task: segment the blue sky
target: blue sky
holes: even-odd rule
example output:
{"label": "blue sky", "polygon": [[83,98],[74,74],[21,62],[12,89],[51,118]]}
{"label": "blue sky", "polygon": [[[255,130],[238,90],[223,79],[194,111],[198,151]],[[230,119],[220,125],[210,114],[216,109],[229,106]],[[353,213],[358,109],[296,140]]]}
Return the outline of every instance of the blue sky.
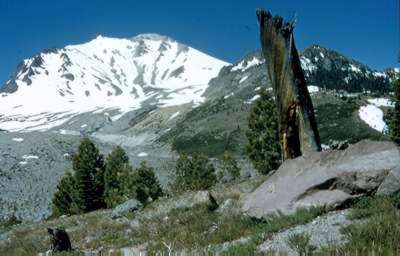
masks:
{"label": "blue sky", "polygon": [[125,0],[107,0],[0,0],[0,85],[6,81],[21,60],[36,54],[45,48],[58,47],[85,42],[100,34],[113,37],[131,37],[140,33],[157,33],[167,35],[202,51],[226,61],[235,62],[245,54],[259,47],[258,27],[255,15],[256,8],[266,8],[277,14],[290,18],[296,15],[298,20],[295,32],[298,46],[301,50],[314,43],[337,50],[351,57],[378,69],[391,66],[397,66],[398,42],[398,11],[397,0],[337,0],[333,1],[309,0],[206,0],[199,1],[181,0],[149,0],[145,1]]}

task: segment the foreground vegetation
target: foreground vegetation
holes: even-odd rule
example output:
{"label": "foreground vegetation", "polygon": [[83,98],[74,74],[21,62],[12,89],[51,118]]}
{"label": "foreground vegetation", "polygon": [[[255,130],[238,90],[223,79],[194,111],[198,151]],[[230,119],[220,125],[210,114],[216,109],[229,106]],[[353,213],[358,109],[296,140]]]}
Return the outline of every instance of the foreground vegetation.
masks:
{"label": "foreground vegetation", "polygon": [[[46,231],[46,227],[59,226],[64,227],[70,235],[74,249],[80,250],[96,250],[101,248],[105,251],[112,248],[120,248],[128,246],[140,246],[145,244],[150,255],[156,252],[183,251],[181,250],[201,253],[223,251],[228,254],[233,251],[241,250],[241,245],[253,240],[254,246],[251,251],[254,251],[257,245],[272,233],[297,225],[306,223],[327,211],[321,208],[300,211],[296,214],[291,216],[283,216],[277,215],[265,220],[258,220],[244,216],[237,211],[240,199],[247,193],[256,188],[265,178],[260,178],[243,181],[237,181],[214,188],[211,191],[220,206],[218,209],[210,209],[207,204],[199,204],[192,207],[169,207],[182,204],[182,199],[195,192],[188,192],[168,198],[150,203],[143,210],[120,219],[111,219],[109,210],[102,210],[84,214],[50,220],[42,223],[32,224],[20,224],[13,227],[11,232],[7,235],[9,239],[0,242],[0,251],[5,255],[34,255],[39,252],[45,252],[49,247],[49,241]],[[233,202],[229,207],[223,206],[227,200]]]}

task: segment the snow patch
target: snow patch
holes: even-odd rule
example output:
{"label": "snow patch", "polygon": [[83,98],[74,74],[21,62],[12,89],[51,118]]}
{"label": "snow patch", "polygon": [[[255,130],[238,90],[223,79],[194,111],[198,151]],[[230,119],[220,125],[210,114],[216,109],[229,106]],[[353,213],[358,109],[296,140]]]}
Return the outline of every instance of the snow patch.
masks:
{"label": "snow patch", "polygon": [[365,106],[360,107],[359,111],[359,115],[360,119],[364,121],[366,123],[372,128],[380,132],[384,132],[385,131],[387,126],[383,119],[384,115],[382,110],[378,107],[374,105],[370,104]]}
{"label": "snow patch", "polygon": [[242,83],[248,79],[248,76],[245,76],[241,78],[239,82],[240,85]]}
{"label": "snow patch", "polygon": [[39,157],[35,155],[24,155],[21,157],[25,160],[34,159],[39,159]]}
{"label": "snow patch", "polygon": [[80,134],[79,132],[71,130],[61,129],[59,131],[60,134],[65,135],[79,136]]}
{"label": "snow patch", "polygon": [[176,112],[170,116],[169,120],[168,118],[169,121],[177,117],[180,113],[180,111],[179,111],[177,112]]}
{"label": "snow patch", "polygon": [[145,157],[149,155],[145,152],[141,152],[136,155],[139,157]]}
{"label": "snow patch", "polygon": [[252,67],[257,66],[265,62],[263,61],[262,61],[255,57],[248,61],[244,60],[243,60],[231,69],[231,71],[239,71],[243,72],[251,68]]}
{"label": "snow patch", "polygon": [[232,92],[229,94],[224,96],[224,99],[228,99],[230,97],[234,95],[234,92]]}
{"label": "snow patch", "polygon": [[394,107],[393,101],[392,103],[391,100],[387,98],[374,98],[372,99],[368,99],[368,102],[376,106],[381,107],[381,106],[384,107]]}
{"label": "snow patch", "polygon": [[302,55],[300,59],[301,63],[302,69],[311,72],[315,71],[317,68],[317,66],[312,63],[311,60],[303,56]]}
{"label": "snow patch", "polygon": [[249,100],[250,101],[245,101],[246,104],[250,104],[261,97],[260,95],[256,95]]}
{"label": "snow patch", "polygon": [[12,140],[16,142],[23,142],[24,140],[24,138],[13,138]]}
{"label": "snow patch", "polygon": [[309,93],[312,94],[319,92],[319,87],[312,85],[308,86],[307,86]]}
{"label": "snow patch", "polygon": [[351,71],[358,73],[361,73],[362,72],[359,68],[352,64],[350,64],[350,67]]}

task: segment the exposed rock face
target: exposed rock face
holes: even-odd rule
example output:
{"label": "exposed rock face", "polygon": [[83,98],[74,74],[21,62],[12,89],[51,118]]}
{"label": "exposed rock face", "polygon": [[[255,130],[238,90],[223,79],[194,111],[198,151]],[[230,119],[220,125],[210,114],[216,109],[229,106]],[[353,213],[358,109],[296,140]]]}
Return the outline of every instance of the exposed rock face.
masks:
{"label": "exposed rock face", "polygon": [[134,212],[139,210],[143,208],[143,204],[137,200],[135,199],[131,199],[115,207],[111,214],[111,217],[114,218],[118,218],[123,216],[130,212]]}
{"label": "exposed rock face", "polygon": [[285,161],[277,171],[265,182],[261,186],[248,196],[242,208],[243,212],[254,217],[262,217],[279,212],[286,214],[294,213],[297,209],[324,205],[336,207],[341,206],[349,200],[362,196],[371,194],[386,195],[400,191],[400,152],[398,147],[390,142],[377,142],[366,140],[353,145],[343,151],[313,152],[295,159]]}
{"label": "exposed rock face", "polygon": [[284,23],[283,19],[277,16],[273,17],[269,12],[262,10],[258,10],[257,15],[260,26],[260,36],[263,54],[266,61],[266,70],[270,79],[275,96],[278,114],[279,134],[283,159],[291,159],[302,155],[307,152],[321,150],[320,139],[315,118],[313,106],[295,43],[293,32],[293,23]]}

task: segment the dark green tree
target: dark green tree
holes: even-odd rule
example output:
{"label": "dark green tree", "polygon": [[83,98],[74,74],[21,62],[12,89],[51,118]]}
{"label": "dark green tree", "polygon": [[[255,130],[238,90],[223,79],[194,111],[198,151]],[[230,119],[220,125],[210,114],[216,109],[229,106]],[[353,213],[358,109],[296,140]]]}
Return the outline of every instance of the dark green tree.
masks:
{"label": "dark green tree", "polygon": [[174,191],[198,190],[208,189],[216,183],[216,179],[215,168],[206,156],[199,154],[191,157],[184,155],[180,156],[176,163],[176,175],[174,185]]}
{"label": "dark green tree", "polygon": [[104,162],[103,157],[93,142],[89,138],[84,138],[80,143],[77,155],[73,159],[73,168],[75,172],[76,186],[76,202],[81,212],[89,212],[106,206],[103,199],[104,187]]}
{"label": "dark green tree", "polygon": [[240,169],[238,166],[238,164],[235,158],[231,153],[227,152],[225,152],[223,156],[222,163],[222,169],[223,173],[229,174],[233,179],[235,179],[239,178],[240,174]]}
{"label": "dark green tree", "polygon": [[60,216],[64,214],[68,214],[68,215],[77,213],[79,210],[75,202],[76,200],[76,184],[75,179],[71,172],[67,172],[66,175],[61,178],[57,186],[57,189],[54,195],[52,200],[53,208],[53,216]]}
{"label": "dark green tree", "polygon": [[129,158],[126,153],[122,148],[118,146],[110,153],[106,159],[106,165],[104,175],[104,200],[109,208],[119,204],[126,200],[129,194],[126,181],[131,177],[132,169],[129,164]]}
{"label": "dark green tree", "polygon": [[272,98],[265,89],[262,89],[260,93],[260,98],[255,101],[250,111],[250,114],[248,118],[248,127],[249,129],[246,134],[248,139],[248,144],[246,148],[247,153],[255,168],[262,174],[266,174],[275,169],[279,166],[281,158],[280,151],[278,127],[277,112],[274,100]]}
{"label": "dark green tree", "polygon": [[139,168],[137,169],[136,192],[136,196],[139,201],[143,203],[149,202],[148,201],[149,197],[153,200],[155,200],[164,195],[161,186],[156,177],[153,168],[149,167],[145,161],[142,161]]}
{"label": "dark green tree", "polygon": [[393,84],[394,95],[393,100],[395,105],[393,110],[392,111],[390,116],[389,131],[392,140],[398,145],[400,145],[400,79],[397,79]]}

